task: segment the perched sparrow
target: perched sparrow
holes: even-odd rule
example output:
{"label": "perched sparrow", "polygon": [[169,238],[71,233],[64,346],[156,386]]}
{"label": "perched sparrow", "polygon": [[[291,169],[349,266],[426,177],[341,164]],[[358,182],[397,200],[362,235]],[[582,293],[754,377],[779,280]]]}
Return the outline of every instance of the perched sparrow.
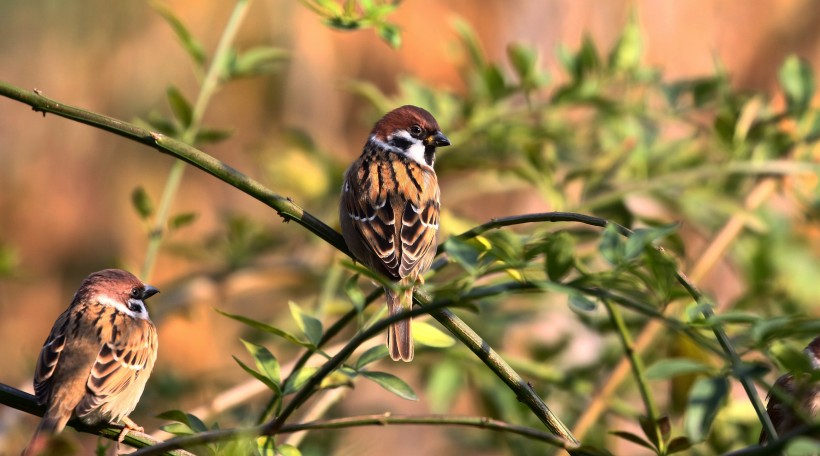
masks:
{"label": "perched sparrow", "polygon": [[[413,286],[430,266],[436,250],[436,239],[439,226],[439,188],[434,168],[436,147],[448,146],[450,142],[441,132],[436,121],[430,113],[423,109],[407,105],[391,111],[375,124],[361,155],[346,172],[340,206],[340,217],[342,232],[347,245],[356,258],[372,270],[398,283],[404,291],[397,293],[389,288],[385,289],[389,316],[412,308]],[[387,347],[393,360],[412,361],[414,351],[409,319],[393,323],[388,331]]]}
{"label": "perched sparrow", "polygon": [[157,332],[148,315],[144,301],[159,291],[154,287],[143,283],[130,273],[116,268],[92,273],[82,282],[69,307],[56,321],[39,355],[34,380],[34,386],[37,402],[46,407],[45,413],[24,455],[33,455],[43,451],[50,436],[62,431],[69,419],[76,417],[88,424],[123,422],[125,426],[118,441],[123,439],[129,430],[143,430],[127,417],[136,406],[153,367],[157,353]]}
{"label": "perched sparrow", "polygon": [[[820,409],[820,384],[813,383],[807,378],[796,377],[791,374],[785,374],[777,379],[771,391],[778,390],[780,394],[792,398],[795,407],[799,410],[799,414],[788,404],[783,402],[776,394],[770,392],[768,396],[767,412],[778,435],[781,436],[807,424],[802,417],[810,419],[816,418]],[[818,336],[805,348],[804,352],[815,370],[820,370],[820,336]],[[764,428],[761,432],[759,441],[761,445],[767,443],[769,437]]]}

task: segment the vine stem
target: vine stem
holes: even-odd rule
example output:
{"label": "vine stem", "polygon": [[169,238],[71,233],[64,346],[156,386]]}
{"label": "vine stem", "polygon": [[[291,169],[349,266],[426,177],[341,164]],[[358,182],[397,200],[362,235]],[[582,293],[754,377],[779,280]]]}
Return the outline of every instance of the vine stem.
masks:
{"label": "vine stem", "polygon": [[645,407],[647,415],[655,434],[654,439],[660,454],[664,454],[666,443],[658,420],[659,415],[645,375],[645,371],[642,359],[636,352],[630,334],[618,307],[614,306],[609,299],[601,299],[610,316],[610,320],[617,331],[622,343],[626,357],[629,359],[635,379]]}
{"label": "vine stem", "polygon": [[[192,110],[190,122],[180,136],[181,141],[188,144],[193,144],[201,127],[203,117],[211,98],[218,88],[221,74],[226,66],[232,45],[241,24],[246,16],[251,0],[238,0],[222,34]],[[168,175],[158,208],[154,226],[149,235],[149,241],[141,274],[142,280],[149,281],[152,274],[163,239],[166,225],[170,214],[170,210],[185,172],[185,164],[180,161],[175,161]]]}

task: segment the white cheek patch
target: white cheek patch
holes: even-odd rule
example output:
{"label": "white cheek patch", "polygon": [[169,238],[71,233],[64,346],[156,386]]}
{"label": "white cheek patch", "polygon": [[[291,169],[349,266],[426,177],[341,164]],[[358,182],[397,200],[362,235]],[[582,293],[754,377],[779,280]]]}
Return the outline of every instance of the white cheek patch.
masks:
{"label": "white cheek patch", "polygon": [[425,152],[426,148],[421,140],[413,137],[406,131],[400,130],[387,138],[399,137],[410,143],[410,145],[406,150],[389,144],[373,136],[369,139],[381,148],[407,156],[420,165],[427,167],[430,167],[425,160]]}
{"label": "white cheek patch", "polygon": [[105,295],[100,295],[97,300],[100,304],[113,307],[119,311],[134,318],[149,320],[149,318],[143,300],[129,299],[128,304],[137,304],[139,308],[138,312],[133,311],[126,305],[117,300]]}

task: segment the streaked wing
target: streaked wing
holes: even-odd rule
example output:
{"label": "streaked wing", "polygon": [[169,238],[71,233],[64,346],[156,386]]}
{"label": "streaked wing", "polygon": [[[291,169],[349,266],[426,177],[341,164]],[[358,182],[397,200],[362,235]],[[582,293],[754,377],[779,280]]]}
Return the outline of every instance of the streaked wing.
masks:
{"label": "streaked wing", "polygon": [[439,203],[437,198],[427,198],[418,206],[409,201],[405,204],[405,208],[402,217],[401,242],[401,265],[399,271],[400,277],[407,277],[414,271],[421,273],[429,267],[429,254],[435,250],[436,240],[439,223]]}
{"label": "streaked wing", "polygon": [[370,160],[357,161],[348,173],[343,196],[344,203],[353,225],[373,254],[377,257],[388,274],[394,278],[398,278],[400,261],[395,247],[396,231],[396,217],[392,202],[389,180],[385,178],[386,166],[380,166],[380,161]]}
{"label": "streaked wing", "polygon": [[434,251],[439,222],[439,190],[435,174],[431,169],[423,167],[409,159],[391,159],[384,151],[373,150],[365,154],[352,166],[347,175],[343,195],[344,205],[353,224],[369,249],[379,260],[390,277],[397,279],[421,272],[429,266],[430,254]]}
{"label": "streaked wing", "polygon": [[[76,408],[77,415],[81,417],[95,410],[103,404],[107,402],[109,397],[121,393],[139,379],[145,381],[149,375],[156,357],[157,340],[155,329],[150,322],[142,320],[131,320],[127,325],[117,324],[112,325],[113,330],[108,338],[103,331],[103,340],[109,341],[102,344],[87,381],[88,392]],[[118,334],[116,328],[126,328],[125,332]]]}
{"label": "streaked wing", "polygon": [[52,379],[61,355],[65,347],[66,341],[66,334],[68,330],[69,315],[69,311],[65,311],[56,321],[49,335],[42,348],[37,361],[34,378],[34,387],[36,399],[39,404],[45,404],[52,389]]}

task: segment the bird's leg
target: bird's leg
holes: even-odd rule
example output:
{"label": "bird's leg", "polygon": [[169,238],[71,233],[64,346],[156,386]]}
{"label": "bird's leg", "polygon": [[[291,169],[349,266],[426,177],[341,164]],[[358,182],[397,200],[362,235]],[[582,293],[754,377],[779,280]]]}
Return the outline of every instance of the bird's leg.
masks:
{"label": "bird's leg", "polygon": [[117,439],[118,444],[123,442],[125,438],[130,431],[135,431],[140,433],[144,432],[144,428],[136,424],[136,423],[126,416],[120,419],[124,426],[122,430]]}

